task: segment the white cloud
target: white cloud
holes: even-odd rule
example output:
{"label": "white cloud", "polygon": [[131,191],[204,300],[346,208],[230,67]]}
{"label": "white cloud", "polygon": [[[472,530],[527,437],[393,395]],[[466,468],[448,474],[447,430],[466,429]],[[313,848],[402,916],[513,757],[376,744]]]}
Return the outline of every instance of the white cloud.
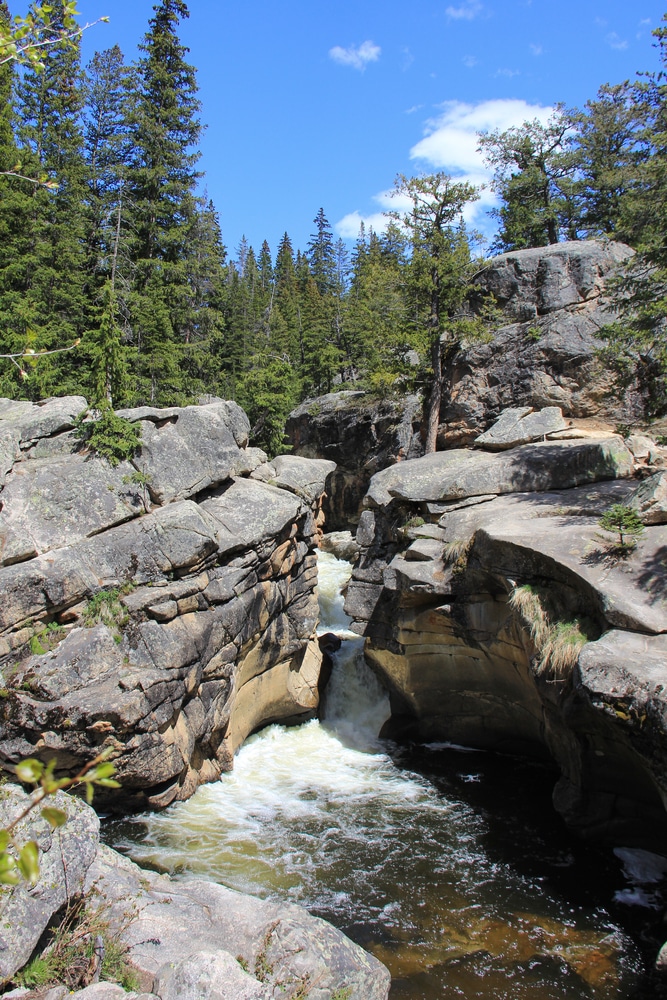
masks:
{"label": "white cloud", "polygon": [[342,65],[349,66],[357,70],[362,71],[365,69],[368,63],[378,61],[381,53],[381,48],[370,40],[366,40],[358,46],[351,45],[347,49],[340,46],[335,46],[329,50],[329,55],[332,60]]}
{"label": "white cloud", "polygon": [[483,10],[483,4],[477,0],[466,0],[460,7],[448,6],[446,9],[446,15],[451,19],[462,20],[472,20],[480,14]]}
{"label": "white cloud", "polygon": [[537,57],[543,54],[543,47],[541,44],[537,44],[531,43],[529,47],[533,55]]}
{"label": "white cloud", "polygon": [[471,55],[467,55],[463,57],[462,61],[465,66],[470,69],[474,68],[479,62],[477,58]]}
{"label": "white cloud", "polygon": [[[492,173],[478,149],[478,132],[510,129],[536,119],[543,123],[547,122],[554,109],[516,99],[496,99],[482,102],[476,105],[455,101],[444,102],[439,116],[426,122],[426,136],[410,149],[410,158],[422,165],[425,171],[442,170],[450,174],[458,181],[464,181],[481,188],[479,200],[467,206],[464,215],[467,224],[479,230],[490,240],[495,226],[486,213],[499,203],[490,186]],[[388,220],[381,212],[375,211],[364,214],[357,210],[343,217],[334,227],[337,233],[344,238],[356,238],[361,221],[379,233],[384,231]],[[409,209],[409,201],[392,197],[392,190],[384,190],[375,195],[372,200],[385,211]]]}
{"label": "white cloud", "polygon": [[617,50],[625,50],[628,46],[628,42],[620,37],[616,32],[612,32],[607,35],[605,40],[610,47]]}
{"label": "white cloud", "polygon": [[521,75],[521,71],[508,68],[501,68],[496,71],[494,75],[496,77],[502,76],[510,78],[513,78],[514,76]]}

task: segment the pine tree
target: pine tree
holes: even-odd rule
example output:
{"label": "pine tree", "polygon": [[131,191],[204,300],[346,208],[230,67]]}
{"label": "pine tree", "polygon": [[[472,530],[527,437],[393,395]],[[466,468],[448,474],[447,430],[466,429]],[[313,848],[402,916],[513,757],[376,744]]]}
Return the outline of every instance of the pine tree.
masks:
{"label": "pine tree", "polygon": [[336,255],[331,227],[324,213],[324,208],[320,208],[314,220],[316,227],[316,232],[312,235],[307,248],[307,256],[310,267],[310,272],[321,296],[325,296],[334,291],[336,283]]}
{"label": "pine tree", "polygon": [[[0,324],[3,353],[28,348],[35,351],[62,348],[78,339],[86,327],[88,312],[85,287],[83,192],[85,172],[80,125],[81,99],[78,45],[64,40],[44,49],[42,71],[28,67],[18,90],[16,115],[21,173],[34,178],[50,177],[49,185],[7,177],[0,178],[3,187],[0,258]],[[28,378],[4,376],[0,389],[7,394],[38,398],[57,392],[82,390],[81,356],[74,352],[45,357],[27,368]],[[53,2],[51,19],[55,31],[64,30],[66,15],[62,2]]]}
{"label": "pine tree", "polygon": [[196,183],[199,177],[195,166],[199,157],[197,146],[201,131],[195,70],[185,59],[187,52],[176,34],[180,19],[190,16],[184,0],[163,0],[157,6],[140,50],[142,54],[137,67],[134,103],[131,115],[132,157],[127,174],[127,188],[132,207],[133,244],[132,249],[136,278],[131,303],[131,320],[137,350],[138,398],[154,402],[172,402],[184,399],[181,365],[184,344],[192,327],[192,290],[187,279],[191,269],[192,237],[197,221]]}

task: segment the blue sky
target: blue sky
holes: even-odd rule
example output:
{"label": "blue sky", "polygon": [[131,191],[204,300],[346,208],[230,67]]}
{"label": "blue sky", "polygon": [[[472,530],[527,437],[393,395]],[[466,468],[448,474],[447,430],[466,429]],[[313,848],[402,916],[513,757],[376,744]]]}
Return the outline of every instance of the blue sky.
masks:
{"label": "blue sky", "polygon": [[[537,116],[544,117],[555,102],[581,106],[605,82],[615,83],[658,65],[650,33],[667,9],[663,0],[414,0],[411,5],[390,0],[270,0],[189,0],[190,18],[181,25],[181,36],[197,69],[206,131],[201,145],[206,187],[219,212],[224,240],[232,255],[243,233],[257,250],[266,237],[273,252],[286,229],[295,245],[305,249],[320,205],[338,233],[351,237],[362,217],[380,224],[383,198],[397,174],[443,169],[484,179],[473,136],[477,128],[506,127]],[[145,31],[155,0],[79,0],[84,22],[108,14],[111,23],[97,25],[85,33],[84,58],[118,42],[130,61]],[[24,10],[25,4],[11,3],[12,12]]]}

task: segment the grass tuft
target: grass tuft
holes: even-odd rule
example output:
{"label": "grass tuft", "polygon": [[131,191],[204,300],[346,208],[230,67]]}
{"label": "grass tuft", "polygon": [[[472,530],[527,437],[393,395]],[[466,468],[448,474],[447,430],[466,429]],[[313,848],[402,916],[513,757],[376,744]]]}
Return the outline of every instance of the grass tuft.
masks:
{"label": "grass tuft", "polygon": [[551,675],[558,678],[564,678],[570,674],[577,662],[582,648],[589,640],[590,626],[585,618],[576,618],[571,621],[552,621],[544,607],[542,599],[536,589],[527,584],[513,589],[509,599],[510,606],[519,616],[527,627],[538,655],[535,670],[538,676]]}

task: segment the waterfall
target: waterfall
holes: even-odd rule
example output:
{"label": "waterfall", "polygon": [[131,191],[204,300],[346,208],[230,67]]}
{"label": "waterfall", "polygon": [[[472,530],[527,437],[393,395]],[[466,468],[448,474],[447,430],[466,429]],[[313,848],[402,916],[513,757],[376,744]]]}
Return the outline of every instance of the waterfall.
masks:
{"label": "waterfall", "polygon": [[321,552],[319,592],[322,616],[319,632],[336,631],[343,640],[326,694],[322,719],[288,728],[276,724],[249,738],[236,756],[234,771],[199,789],[190,800],[109,828],[108,839],[140,862],[178,872],[192,872],[246,892],[290,900],[333,922],[388,965],[394,979],[391,1000],[478,998],[485,1000],[607,1000],[634,997],[638,959],[600,899],[613,906],[614,892],[626,883],[616,867],[611,883],[593,884],[595,867],[554,822],[544,776],[534,764],[477,753],[462,753],[443,744],[403,750],[399,758],[377,736],[389,712],[388,698],[363,660],[363,642],[350,632],[341,594],[350,574],[349,565]]}

